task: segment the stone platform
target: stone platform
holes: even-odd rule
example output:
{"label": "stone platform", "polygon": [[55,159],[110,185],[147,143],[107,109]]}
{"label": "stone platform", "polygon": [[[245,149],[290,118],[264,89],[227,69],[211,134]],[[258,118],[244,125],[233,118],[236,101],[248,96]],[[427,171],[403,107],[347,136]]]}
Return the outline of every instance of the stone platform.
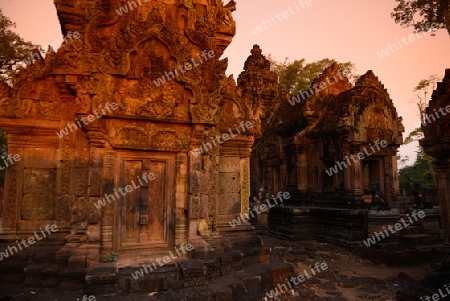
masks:
{"label": "stone platform", "polygon": [[[63,300],[79,298],[86,294],[95,296],[99,300],[138,300],[142,298],[157,300],[206,300],[260,300],[266,292],[293,275],[292,266],[272,257],[270,248],[258,246],[241,249],[224,248],[222,254],[209,253],[208,258],[196,259],[194,251],[188,255],[194,258],[180,258],[147,273],[143,269],[140,277],[132,277],[134,273],[142,268],[144,264],[150,265],[150,260],[121,261],[108,263],[99,263],[88,267],[84,265],[68,267],[68,259],[64,262],[57,255],[65,245],[57,242],[53,242],[39,248],[27,249],[7,258],[0,262],[0,300]],[[0,249],[6,249],[9,243],[0,243]],[[204,253],[197,253],[200,257],[204,257]]]}
{"label": "stone platform", "polygon": [[413,261],[425,261],[434,254],[441,254],[440,250],[443,242],[439,226],[439,208],[429,209],[423,209],[425,217],[395,233],[376,241],[376,243],[367,248],[363,242],[372,237],[375,233],[394,225],[402,219],[408,221],[408,214],[417,209],[390,210],[346,209],[328,208],[308,206],[281,206],[272,208],[269,216],[270,234],[280,238],[292,240],[316,240],[334,244],[351,249],[377,262],[383,262],[387,264],[406,264]]}
{"label": "stone platform", "polygon": [[292,240],[312,240],[316,239],[333,243],[343,246],[359,246],[366,234],[366,211],[361,209],[343,209],[295,206],[280,206],[272,208],[269,216],[270,232],[272,235]]}

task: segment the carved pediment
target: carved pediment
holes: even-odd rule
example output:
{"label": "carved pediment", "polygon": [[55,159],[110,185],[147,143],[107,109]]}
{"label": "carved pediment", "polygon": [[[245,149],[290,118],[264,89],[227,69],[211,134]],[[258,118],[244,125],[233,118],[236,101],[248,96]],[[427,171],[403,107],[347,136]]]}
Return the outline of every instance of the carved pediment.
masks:
{"label": "carved pediment", "polygon": [[148,122],[140,121],[128,122],[121,120],[107,120],[107,127],[108,139],[114,148],[120,148],[146,150],[161,151],[171,151],[173,152],[188,151],[191,138],[191,130],[189,126],[179,125],[156,124]]}

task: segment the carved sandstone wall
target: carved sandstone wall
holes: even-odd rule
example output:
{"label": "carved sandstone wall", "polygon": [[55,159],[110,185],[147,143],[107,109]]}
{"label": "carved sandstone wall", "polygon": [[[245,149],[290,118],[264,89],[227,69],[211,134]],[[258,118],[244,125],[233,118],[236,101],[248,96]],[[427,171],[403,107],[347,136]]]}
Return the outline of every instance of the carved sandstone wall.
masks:
{"label": "carved sandstone wall", "polygon": [[435,168],[437,173],[438,189],[438,197],[440,209],[440,213],[445,243],[450,243],[450,142],[450,133],[449,129],[450,119],[450,69],[446,69],[445,76],[442,81],[438,83],[437,88],[433,93],[432,97],[426,110],[426,117],[422,125],[424,136],[420,143],[426,153],[435,158]]}
{"label": "carved sandstone wall", "polygon": [[[396,156],[397,149],[402,143],[403,126],[395,108],[384,86],[370,70],[360,78],[353,87],[339,69],[338,64],[333,64],[314,82],[311,89],[280,104],[269,120],[270,127],[265,127],[261,138],[255,143],[252,155],[252,176],[253,186],[264,184],[272,195],[281,190],[288,190],[293,196],[289,201],[299,205],[309,205],[359,208],[364,207],[364,199],[370,195],[371,185],[378,184],[389,202],[393,201],[398,191]],[[337,172],[325,173],[340,162],[346,163]],[[384,140],[387,147],[371,149],[375,142],[379,143]],[[361,152],[365,155],[360,161],[357,155]],[[356,161],[347,161],[353,155]]]}
{"label": "carved sandstone wall", "polygon": [[[247,224],[232,230],[227,223],[240,213],[248,211],[248,198],[250,194],[249,158],[254,136],[260,133],[261,103],[253,99],[253,93],[244,93],[236,87],[234,80],[225,76],[227,60],[220,58],[235,33],[235,24],[231,14],[235,9],[234,0],[226,5],[220,0],[174,0],[134,1],[54,0],[64,36],[77,30],[81,39],[76,39],[23,70],[12,89],[4,85],[0,85],[0,123],[8,135],[10,153],[18,153],[24,159],[7,170],[3,216],[3,236],[12,239],[28,235],[44,224],[58,224],[60,238],[70,234],[68,241],[96,245],[105,257],[112,249],[130,253],[152,250],[168,249],[187,240],[204,247],[204,239],[218,233],[228,237],[232,244],[244,243],[251,235]],[[145,173],[154,173],[156,179],[97,209],[94,203],[124,187]],[[196,150],[231,130],[236,135],[198,156]],[[237,134],[236,127],[250,123],[251,127]],[[82,125],[82,119],[92,121]],[[128,7],[127,13],[119,9]]]}

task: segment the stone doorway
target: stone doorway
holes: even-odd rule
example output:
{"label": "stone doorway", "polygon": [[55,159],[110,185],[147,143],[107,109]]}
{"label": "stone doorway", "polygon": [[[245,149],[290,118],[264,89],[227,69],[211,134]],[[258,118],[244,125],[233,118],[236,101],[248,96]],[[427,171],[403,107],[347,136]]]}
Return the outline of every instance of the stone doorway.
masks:
{"label": "stone doorway", "polygon": [[[121,195],[116,205],[117,231],[116,245],[118,250],[152,249],[161,248],[165,249],[170,248],[174,245],[173,228],[174,230],[173,212],[175,161],[175,155],[147,153],[143,154],[135,154],[131,152],[119,153],[117,170],[121,171],[115,176],[116,192],[120,187],[124,188],[131,184],[132,190]],[[145,173],[152,175],[151,180],[142,179]]]}
{"label": "stone doorway", "polygon": [[364,185],[364,198],[365,202],[372,202],[372,195],[371,190],[375,187],[381,190],[382,193],[384,193],[384,179],[382,175],[384,174],[383,169],[382,158],[369,158],[362,161],[363,167],[363,177],[364,177],[363,181]]}

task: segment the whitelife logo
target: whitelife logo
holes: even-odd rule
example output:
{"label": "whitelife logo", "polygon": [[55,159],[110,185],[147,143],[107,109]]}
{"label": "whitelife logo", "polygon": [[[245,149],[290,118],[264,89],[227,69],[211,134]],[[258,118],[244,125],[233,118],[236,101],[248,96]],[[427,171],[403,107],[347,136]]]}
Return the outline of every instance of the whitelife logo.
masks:
{"label": "whitelife logo", "polygon": [[450,283],[447,285],[448,284],[444,284],[445,289],[447,292],[449,294],[447,294],[443,293],[442,289],[438,289],[438,293],[440,294],[434,294],[431,296],[420,297],[420,300],[423,301],[438,301],[442,299],[440,298],[444,298],[450,295],[447,295],[450,294],[450,289],[448,286]]}
{"label": "whitelife logo", "polygon": [[276,288],[267,293],[266,292],[266,296],[264,300],[270,300],[276,297],[284,292],[288,291],[288,285],[291,290],[293,288],[292,283],[294,286],[298,285],[306,280],[311,278],[316,275],[316,270],[318,274],[319,273],[329,268],[326,262],[316,262],[313,269],[310,265],[310,270],[311,274],[308,273],[308,271],[304,270],[304,273],[299,275],[300,276],[295,277],[293,276],[289,281],[286,277],[286,282],[284,283],[279,283]]}
{"label": "whitelife logo", "polygon": [[[35,233],[34,231],[34,236],[29,237],[27,240],[23,239],[19,242],[16,239],[17,246],[9,246],[2,252],[0,252],[0,261],[19,252],[18,248],[23,251],[22,246],[26,248],[38,241],[42,240],[42,239],[47,237],[46,232],[45,234],[45,230],[49,236],[53,233],[58,231],[58,227],[54,224],[50,226],[50,225],[47,224],[44,231],[41,227],[40,229],[43,236],[41,238],[36,231]],[[27,243],[28,240],[28,245]]]}
{"label": "whitelife logo", "polygon": [[[89,297],[86,295],[84,295],[81,301],[96,301],[96,299],[94,295],[90,295]],[[79,300],[79,298],[76,299]]]}
{"label": "whitelife logo", "polygon": [[[78,119],[79,118],[75,118],[77,124],[73,123],[68,123],[68,125],[63,129],[56,133],[59,138],[62,139],[64,135],[65,136],[69,135],[69,129],[71,133],[72,132],[78,130],[78,129],[83,127],[83,126]],[[103,115],[107,115],[103,107],[101,110],[102,114],[99,115],[96,110],[94,110],[95,116],[91,114],[87,116],[87,122],[84,117],[80,118],[84,125],[88,125],[88,124],[93,122],[97,119],[101,118]],[[109,114],[111,110],[115,110],[119,107],[118,106],[116,102],[111,103],[108,102],[105,104],[106,110]]]}
{"label": "whitelife logo", "polygon": [[[20,161],[21,159],[20,155],[18,154],[13,155],[9,154],[8,155],[8,156],[3,159],[3,167],[0,163],[0,170],[4,170],[5,169],[9,166],[14,164]],[[9,164],[8,162],[9,160]]]}
{"label": "whitelife logo", "polygon": [[120,197],[118,193],[118,190],[122,196],[124,196],[128,193],[132,192],[134,188],[135,189],[139,188],[145,184],[141,181],[143,180],[147,185],[150,181],[155,179],[155,175],[152,173],[144,173],[141,180],[141,176],[136,177],[141,185],[136,185],[136,184],[133,179],[132,182],[131,180],[132,184],[128,185],[124,188],[123,187],[119,187],[117,192],[115,188],[114,190],[114,194],[104,194],[104,198],[94,203],[94,206],[99,210],[102,206],[106,206],[106,202],[107,200],[109,204],[110,203],[116,200],[116,196],[118,200]]}
{"label": "whitelife logo", "polygon": [[353,153],[350,157],[346,156],[345,157],[346,162],[342,161],[338,162],[334,167],[331,167],[325,172],[330,176],[334,175],[332,174],[336,174],[339,172],[338,167],[342,171],[344,166],[344,169],[353,164],[350,161],[351,158],[354,163],[356,163],[360,160],[362,160],[367,157],[370,156],[376,152],[375,148],[374,150],[374,145],[377,149],[377,151],[380,151],[380,146],[384,148],[388,146],[388,144],[386,140],[382,140],[380,143],[377,139],[377,142],[376,140],[373,147],[370,143],[369,145],[373,152],[372,153],[368,152],[366,148],[364,146],[364,153],[360,151],[357,155],[357,159]]}
{"label": "whitelife logo", "polygon": [[204,63],[210,59],[215,57],[215,55],[214,51],[210,50],[207,53],[207,50],[203,50],[202,54],[197,56],[198,60],[198,65],[194,58],[191,58],[190,62],[187,62],[183,65],[178,65],[176,68],[175,66],[173,72],[171,71],[165,71],[164,76],[161,77],[156,80],[153,81],[156,86],[158,87],[173,79],[177,76],[179,76],[178,71],[178,70],[183,74],[190,70],[194,67],[200,66],[203,62]]}
{"label": "whitelife logo", "polygon": [[[131,11],[135,8],[139,8],[137,7],[143,4],[142,3],[141,0],[138,0],[137,0],[137,4],[136,1],[127,1],[127,4],[124,6],[123,6],[116,10],[116,13],[120,16],[129,12],[128,7],[130,8],[130,12]],[[145,3],[146,3],[149,1],[147,0],[142,0]],[[134,4],[134,7],[133,6]]]}
{"label": "whitelife logo", "polygon": [[[404,43],[403,44],[400,42],[398,38],[396,38],[397,43],[395,44],[388,43],[388,46],[384,49],[380,50],[377,54],[380,58],[383,58],[388,56],[389,54],[399,50],[399,49],[403,48],[403,45],[406,46],[413,42],[417,39],[419,39],[426,35],[427,34],[420,35],[420,33],[416,33],[414,34],[410,34],[407,38],[403,36],[400,40]],[[423,32],[427,33],[430,28],[431,28],[433,33],[437,31],[439,29],[439,25],[436,23],[432,23],[430,26],[429,22],[424,28]]]}
{"label": "whitelife logo", "polygon": [[248,221],[250,219],[250,215],[253,219],[255,217],[254,213],[259,214],[266,211],[271,208],[276,206],[278,203],[277,199],[279,199],[282,204],[285,198],[289,200],[290,196],[289,192],[283,192],[279,191],[276,199],[273,195],[272,198],[274,200],[274,204],[271,204],[270,199],[266,199],[266,204],[257,205],[253,206],[252,210],[249,210],[249,214],[241,213],[239,217],[230,222],[229,223],[232,228],[234,228],[238,225],[239,225],[246,220]]}
{"label": "whitelife logo", "polygon": [[277,19],[279,23],[280,22],[298,13],[303,9],[312,5],[312,0],[301,0],[297,2],[294,2],[295,9],[293,9],[291,5],[290,7],[289,5],[288,10],[284,11],[280,14],[281,13],[277,13],[275,14],[276,20],[273,15],[270,15],[270,20],[263,20],[261,21],[263,22],[251,29],[252,33],[256,35],[256,34],[261,33],[266,29],[273,26],[277,24]]}
{"label": "whitelife logo", "polygon": [[[292,98],[287,101],[293,106],[296,104],[301,102],[301,100],[305,100],[311,96],[315,93],[319,92],[335,84],[338,80],[336,76],[333,76],[334,82],[331,81],[329,77],[325,78],[328,83],[324,82],[320,82],[318,86],[315,82],[310,89],[301,92]],[[348,70],[344,70],[340,72],[338,72],[338,77],[342,80],[351,72]],[[315,92],[313,90],[314,88]]]}
{"label": "whitelife logo", "polygon": [[446,116],[448,112],[449,114],[450,112],[450,105],[447,105],[445,108],[445,113],[443,107],[440,107],[437,112],[435,108],[434,111],[431,115],[427,115],[426,113],[424,120],[419,122],[415,124],[416,129],[417,128],[421,126],[426,126],[426,125],[436,121],[436,120],[440,119],[441,116],[439,114],[440,112],[442,116]]}
{"label": "whitelife logo", "polygon": [[[229,135],[227,133],[223,133],[222,136],[220,136],[210,137],[215,147],[224,143],[225,142],[241,133],[241,132],[236,124],[234,124],[237,134],[233,133],[231,128],[228,129]],[[190,152],[196,157],[201,154],[203,154],[207,152],[213,148],[213,146],[208,142],[204,141],[200,147],[192,150]],[[243,132],[253,127],[253,123],[249,121],[243,122],[245,121],[241,121],[240,126]],[[217,140],[218,144],[215,144]],[[223,141],[220,139],[221,137]]]}
{"label": "whitelife logo", "polygon": [[158,263],[159,267],[163,267],[166,264],[180,257],[181,256],[180,249],[183,254],[186,254],[186,251],[189,252],[195,249],[193,247],[189,242],[186,246],[182,243],[179,248],[175,247],[175,252],[176,252],[178,256],[174,255],[172,251],[169,251],[169,256],[164,256],[163,258],[159,258],[159,256],[157,259],[152,261],[150,265],[148,265],[142,264],[143,268],[142,268],[131,274],[134,279],[137,280],[141,277],[142,277],[150,272],[156,271],[158,268],[158,266],[155,264]]}
{"label": "whitelife logo", "polygon": [[[425,212],[423,211],[419,211],[418,213],[414,211],[410,214],[414,217],[415,221],[412,221],[411,216],[410,218],[409,213],[407,216],[411,224],[407,224],[402,217],[401,220],[402,224],[398,223],[397,222],[394,226],[395,230],[394,231],[392,225],[389,225],[388,228],[391,232],[393,234],[403,229],[403,226],[407,227],[414,223],[414,222],[418,220],[417,216],[421,219],[425,217]],[[384,226],[382,232],[375,232],[373,236],[362,242],[368,247],[375,244],[376,242],[381,240],[381,238],[384,239],[390,235]]]}

